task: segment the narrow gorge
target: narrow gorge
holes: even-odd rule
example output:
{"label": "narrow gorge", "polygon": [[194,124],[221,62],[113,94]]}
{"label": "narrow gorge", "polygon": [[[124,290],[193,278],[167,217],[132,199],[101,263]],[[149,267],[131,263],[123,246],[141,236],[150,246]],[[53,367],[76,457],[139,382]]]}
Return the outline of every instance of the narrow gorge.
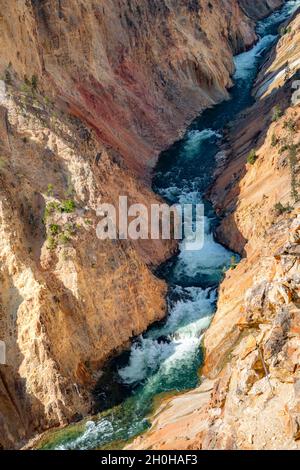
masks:
{"label": "narrow gorge", "polygon": [[[6,363],[0,366],[0,446],[4,449],[34,448],[51,449],[298,449],[300,436],[299,317],[299,106],[295,92],[300,75],[300,1],[248,0],[154,0],[150,2],[130,0],[19,0],[0,0],[0,261],[0,339],[6,346]],[[179,245],[173,240],[100,240],[96,235],[98,201],[118,205],[119,195],[127,196],[130,203],[205,204],[204,247],[195,252],[185,250],[184,239]]]}

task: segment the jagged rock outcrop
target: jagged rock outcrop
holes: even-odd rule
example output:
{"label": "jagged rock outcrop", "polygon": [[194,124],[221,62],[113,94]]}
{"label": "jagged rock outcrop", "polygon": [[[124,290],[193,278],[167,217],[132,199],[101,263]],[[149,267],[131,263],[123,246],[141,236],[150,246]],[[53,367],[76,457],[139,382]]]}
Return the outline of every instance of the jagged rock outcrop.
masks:
{"label": "jagged rock outcrop", "polygon": [[[228,133],[228,143],[224,150],[226,158],[211,192],[211,199],[222,218],[217,237],[244,256],[239,265],[228,272],[221,286],[216,315],[204,338],[205,359],[202,384],[198,389],[162,403],[153,418],[153,425],[149,433],[135,441],[129,448],[180,449],[299,449],[300,441],[299,424],[300,420],[299,395],[300,371],[299,365],[300,343],[299,317],[300,233],[299,180],[300,106],[292,104],[293,82],[299,78],[299,55],[300,17],[299,13],[283,32],[283,36],[259,75],[255,89],[257,103],[232,126]],[[251,158],[246,159],[252,149]]]}

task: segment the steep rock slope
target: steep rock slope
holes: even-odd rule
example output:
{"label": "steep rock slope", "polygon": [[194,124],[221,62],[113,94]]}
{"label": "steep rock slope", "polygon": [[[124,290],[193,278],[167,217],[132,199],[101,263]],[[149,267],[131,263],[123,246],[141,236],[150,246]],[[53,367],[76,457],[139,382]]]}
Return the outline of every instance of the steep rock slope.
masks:
{"label": "steep rock slope", "polygon": [[299,274],[300,238],[299,173],[300,105],[292,105],[293,83],[299,76],[300,15],[298,14],[286,30],[276,49],[260,74],[256,86],[257,103],[229,129],[227,146],[223,151],[228,155],[211,192],[211,198],[223,219],[217,236],[232,248],[245,256],[239,265],[228,272],[221,286],[217,312],[203,340],[206,356],[203,371],[203,383],[198,389],[163,403],[154,417],[153,426],[148,434],[134,443],[131,448],[222,449],[298,449],[300,436],[300,371],[299,367],[300,341]]}
{"label": "steep rock slope", "polygon": [[[96,131],[102,141],[120,153],[130,168],[147,175],[155,163],[157,154],[161,147],[172,141],[181,128],[200,110],[226,97],[226,88],[230,83],[230,74],[233,70],[232,53],[249,46],[255,39],[253,24],[240,9],[238,1],[217,0],[209,3],[205,0],[174,1],[170,0],[145,2],[130,0],[100,2],[96,0],[87,2],[82,0],[61,1],[53,0],[12,2],[8,0],[1,0],[1,14],[0,25],[2,50],[0,61],[4,68],[11,62],[20,77],[36,74],[42,78],[43,86],[57,97],[61,98],[71,112],[84,118]],[[261,10],[261,5],[270,4],[267,0],[258,0],[252,3],[259,6],[258,11],[266,15],[268,8]],[[278,0],[272,3],[276,6],[283,2]]]}
{"label": "steep rock slope", "polygon": [[249,0],[239,0],[239,3],[243,11],[251,18],[255,20],[259,19],[270,14],[273,10],[280,6],[283,2],[279,0],[270,0],[261,2],[257,1]]}
{"label": "steep rock slope", "polygon": [[[14,444],[14,436],[25,437],[29,430],[64,423],[90,411],[91,400],[87,392],[94,385],[104,361],[128,344],[128,339],[144,331],[150,323],[162,318],[165,313],[165,285],[151,274],[147,264],[160,262],[169,254],[173,244],[140,242],[132,243],[99,240],[96,235],[96,210],[98,201],[112,202],[117,206],[119,193],[128,195],[130,204],[155,202],[155,196],[116,164],[88,131],[64,115],[54,116],[55,111],[49,112],[49,105],[35,92],[34,100],[24,92],[16,92],[12,87],[8,87],[12,96],[2,101],[1,112],[0,228],[1,274],[0,294],[1,298],[0,334],[7,346],[7,366],[1,366],[1,440],[6,447]],[[80,132],[86,133],[89,142],[82,141],[78,136]],[[101,162],[95,163],[96,153],[101,153]],[[7,414],[5,403],[9,403],[11,418]]]}

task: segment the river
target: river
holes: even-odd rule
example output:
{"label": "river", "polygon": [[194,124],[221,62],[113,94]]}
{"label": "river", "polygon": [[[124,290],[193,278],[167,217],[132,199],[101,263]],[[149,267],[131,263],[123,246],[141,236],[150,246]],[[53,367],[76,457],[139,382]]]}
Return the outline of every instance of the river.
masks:
{"label": "river", "polygon": [[300,0],[286,1],[282,8],[258,23],[257,29],[260,39],[252,49],[235,57],[236,71],[234,77],[234,85],[230,92],[230,99],[207,110],[191,124],[184,137],[161,155],[153,182],[153,189],[170,203],[205,203],[205,236],[204,247],[198,251],[186,251],[182,242],[179,254],[159,269],[158,275],[164,278],[169,284],[168,315],[165,321],[155,325],[133,342],[130,352],[118,357],[110,366],[107,382],[115,382],[111,390],[116,390],[118,406],[108,407],[107,395],[114,395],[107,386],[99,384],[96,395],[100,412],[87,420],[58,431],[51,431],[41,444],[40,449],[80,449],[119,448],[149,427],[148,416],[153,406],[154,399],[165,393],[172,393],[194,388],[199,384],[199,369],[203,360],[201,342],[204,332],[208,328],[216,308],[217,292],[225,270],[229,268],[234,254],[215,242],[213,234],[218,221],[210,204],[202,199],[211,182],[216,163],[215,159],[222,141],[222,132],[226,124],[234,120],[239,113],[253,103],[251,91],[260,66],[278,37],[278,26],[300,6]]}

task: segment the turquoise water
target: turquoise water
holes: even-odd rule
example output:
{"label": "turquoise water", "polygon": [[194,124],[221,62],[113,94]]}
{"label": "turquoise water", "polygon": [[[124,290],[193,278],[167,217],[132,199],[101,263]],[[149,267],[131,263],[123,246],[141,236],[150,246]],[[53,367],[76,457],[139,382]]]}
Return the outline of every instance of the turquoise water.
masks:
{"label": "turquoise water", "polygon": [[[222,279],[224,268],[228,269],[233,254],[214,241],[213,233],[218,221],[211,207],[202,197],[212,180],[212,175],[216,164],[215,157],[220,148],[223,127],[253,102],[251,91],[259,67],[272,45],[278,38],[277,33],[278,27],[300,4],[300,0],[286,2],[283,8],[258,24],[257,29],[261,39],[251,50],[235,57],[236,71],[234,78],[235,84],[231,91],[231,99],[206,111],[192,123],[183,139],[177,142],[167,151],[163,153],[159,161],[153,183],[154,190],[161,195],[170,203],[205,203],[205,234],[204,247],[198,251],[186,251],[182,243],[178,255],[159,269],[158,275],[166,279],[169,285],[168,306],[168,316],[165,321],[153,326],[143,335],[134,341],[129,354],[125,354],[114,362],[114,372],[111,376],[116,385],[124,394],[124,400],[119,405],[105,411],[82,423],[51,434],[43,444],[44,449],[82,449],[113,448],[121,442],[126,441],[146,430],[149,426],[147,416],[151,410],[154,398],[164,392],[180,391],[196,387],[199,381],[198,371],[202,361],[201,339],[210,322],[215,310],[218,285]],[[101,388],[101,382],[97,389],[99,410],[107,408],[107,401],[105,395],[109,395],[109,390]]]}

